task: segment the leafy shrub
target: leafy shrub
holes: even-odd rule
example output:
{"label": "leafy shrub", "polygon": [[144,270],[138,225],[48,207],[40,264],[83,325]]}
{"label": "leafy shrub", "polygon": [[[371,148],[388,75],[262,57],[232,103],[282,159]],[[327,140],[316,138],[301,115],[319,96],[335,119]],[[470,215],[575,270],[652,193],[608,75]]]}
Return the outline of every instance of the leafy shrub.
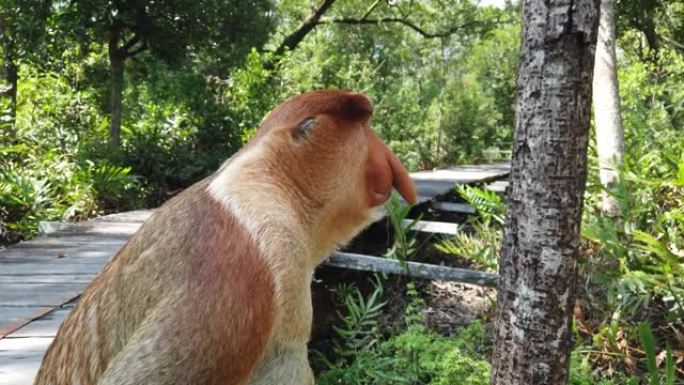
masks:
{"label": "leafy shrub", "polygon": [[10,243],[35,234],[41,220],[79,220],[107,211],[135,207],[140,203],[137,179],[130,175],[130,168],[114,165],[105,160],[90,161],[84,155],[84,148],[96,148],[101,141],[103,127],[95,123],[101,120],[92,91],[88,89],[75,89],[63,78],[50,73],[39,75],[27,66],[22,66],[20,89],[22,96],[16,112],[16,124],[2,129],[0,136],[0,222],[4,223],[2,231],[2,243]]}
{"label": "leafy shrub", "polygon": [[473,343],[473,334],[484,333],[481,324],[474,323],[463,330],[458,337],[445,337],[428,331],[421,325],[411,325],[402,333],[386,340],[365,348],[358,352],[353,361],[339,360],[317,378],[317,383],[324,384],[430,384],[436,385],[455,384],[473,385],[488,384],[490,365],[483,357],[474,352],[480,351],[480,347]]}
{"label": "leafy shrub", "polygon": [[[615,218],[606,217],[593,208],[593,200],[598,199],[597,195],[590,195],[583,228],[583,236],[593,243],[594,257],[588,261],[597,269],[597,282],[608,287],[607,298],[617,312],[630,316],[649,306],[652,300],[661,300],[666,306],[666,312],[674,319],[684,315],[682,307],[684,303],[684,269],[681,262],[681,251],[684,247],[684,212],[680,203],[684,197],[684,185],[681,174],[684,169],[684,158],[678,150],[661,148],[648,153],[636,160],[630,154],[626,157],[620,180],[614,191],[606,191],[617,200],[621,209],[620,215]],[[684,141],[675,142],[674,147],[684,145]]]}
{"label": "leafy shrub", "polygon": [[[680,85],[669,86],[657,80],[659,71],[672,71],[680,73],[684,65],[681,59],[665,55],[659,69],[638,60],[622,62],[623,68],[620,72],[620,86],[625,134],[625,162],[619,169],[619,181],[612,191],[605,191],[597,179],[596,172],[591,172],[587,190],[582,231],[585,238],[581,268],[585,277],[584,296],[590,319],[591,340],[587,342],[606,354],[593,356],[593,360],[605,369],[614,371],[616,366],[634,373],[647,370],[642,356],[635,355],[633,347],[639,345],[638,323],[645,321],[653,325],[653,332],[661,338],[677,341],[671,329],[681,327],[684,301],[684,267],[682,263],[684,244],[684,212],[681,203],[684,198],[684,158],[681,149],[684,144],[684,137],[674,124],[681,116],[682,106],[667,99],[682,92]],[[595,208],[602,194],[609,194],[621,207],[617,216],[608,217]]]}
{"label": "leafy shrub", "polygon": [[341,326],[335,328],[338,338],[334,343],[335,361],[331,362],[320,354],[320,358],[328,368],[317,379],[318,384],[414,384],[419,383],[439,385],[451,383],[481,385],[489,382],[489,364],[484,358],[488,345],[484,326],[478,322],[474,322],[462,329],[456,337],[445,337],[427,330],[423,325],[424,320],[419,310],[424,306],[413,284],[409,284],[407,292],[410,302],[406,310],[407,330],[384,341],[378,330],[378,319],[385,304],[382,300],[383,292],[382,282],[377,276],[373,283],[373,291],[365,298],[355,285],[342,285],[336,291],[338,304],[345,310],[340,314]]}
{"label": "leafy shrub", "polygon": [[71,157],[58,153],[53,149],[38,153],[31,152],[25,142],[20,143],[0,150],[0,218],[15,235],[7,234],[9,242],[19,237],[29,237],[37,231],[39,222],[46,220],[77,220],[86,218],[107,210],[126,209],[136,204],[137,190],[137,180],[128,174],[130,169],[104,164],[97,165],[90,163],[79,164]]}
{"label": "leafy shrub", "polygon": [[[415,290],[415,286],[409,285],[407,294],[411,302],[406,312],[407,328],[402,332],[384,339],[378,332],[378,318],[385,304],[381,301],[383,291],[381,281],[376,278],[372,291],[365,299],[356,285],[345,285],[337,289],[338,302],[345,311],[340,314],[341,326],[336,328],[339,339],[334,344],[336,358],[332,363],[320,354],[320,358],[328,368],[317,377],[317,383],[324,385],[371,385],[418,384],[441,385],[459,384],[470,385],[489,385],[491,366],[488,359],[491,349],[491,341],[483,324],[476,320],[462,328],[453,336],[443,336],[426,329],[418,309],[422,301]],[[578,352],[573,352],[570,370],[570,385],[612,385],[637,384],[636,379],[628,379],[616,374],[613,379],[602,378],[593,374],[590,361]]]}
{"label": "leafy shrub", "polygon": [[569,376],[569,385],[636,385],[639,383],[634,379],[629,379],[619,374],[615,375],[614,378],[601,378],[593,374],[591,364],[587,358],[577,351],[573,351],[571,356],[571,360]]}

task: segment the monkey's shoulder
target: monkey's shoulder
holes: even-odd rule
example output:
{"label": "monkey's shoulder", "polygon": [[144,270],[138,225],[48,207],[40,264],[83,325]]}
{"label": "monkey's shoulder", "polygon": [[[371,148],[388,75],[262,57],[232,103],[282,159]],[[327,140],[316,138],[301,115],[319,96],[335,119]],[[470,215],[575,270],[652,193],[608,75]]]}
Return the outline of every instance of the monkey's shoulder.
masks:
{"label": "monkey's shoulder", "polygon": [[207,190],[210,177],[190,187],[157,209],[125,246],[116,257],[122,259],[121,263],[147,269],[151,266],[155,270],[160,270],[154,274],[163,276],[170,272],[192,278],[202,274],[225,275],[232,275],[236,272],[268,271],[268,267],[254,238],[230,210],[214,199]]}

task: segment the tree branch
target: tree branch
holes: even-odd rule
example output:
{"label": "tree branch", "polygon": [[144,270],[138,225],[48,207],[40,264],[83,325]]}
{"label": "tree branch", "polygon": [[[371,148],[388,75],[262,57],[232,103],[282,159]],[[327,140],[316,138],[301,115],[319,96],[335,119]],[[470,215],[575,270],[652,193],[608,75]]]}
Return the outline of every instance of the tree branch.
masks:
{"label": "tree branch", "polygon": [[286,50],[293,50],[305,37],[312,30],[319,24],[319,21],[323,15],[333,4],[337,0],[324,0],[321,4],[313,13],[306,17],[297,29],[285,38],[278,48],[274,52],[276,57],[284,54]]}
{"label": "tree branch", "polygon": [[140,36],[139,34],[135,34],[129,41],[125,42],[121,48],[122,52],[128,53],[129,48],[130,49],[140,41]]}
{"label": "tree branch", "polygon": [[666,36],[663,36],[662,39],[664,41],[673,48],[678,50],[680,51],[684,51],[684,43],[681,43]]}
{"label": "tree branch", "polygon": [[376,0],[366,11],[362,16],[361,19],[363,20],[367,18],[375,9],[379,4],[380,4],[381,0]]}
{"label": "tree branch", "polygon": [[[371,19],[363,18],[359,19],[351,18],[323,18],[319,20],[318,24],[337,24],[360,25],[366,25],[386,23],[394,23],[401,24],[413,30],[425,38],[440,38],[447,37],[463,29],[479,25],[486,25],[488,22],[474,21],[455,26],[443,31],[435,32],[430,32],[410,21],[404,18],[390,17],[383,17],[381,18]],[[498,19],[491,24],[498,24],[502,22]]]}
{"label": "tree branch", "polygon": [[137,47],[137,48],[130,51],[126,51],[125,53],[126,57],[133,57],[141,52],[145,51],[148,48],[146,43],[143,40],[142,44]]}
{"label": "tree branch", "polygon": [[492,25],[510,21],[510,20],[502,21],[498,19],[490,24],[485,21],[474,21],[455,26],[443,31],[432,32],[425,29],[410,21],[405,17],[383,17],[372,19],[368,18],[373,12],[384,0],[375,0],[367,9],[360,18],[336,17],[324,18],[323,15],[333,4],[337,0],[324,0],[309,16],[308,15],[295,31],[288,35],[278,47],[273,52],[275,57],[263,65],[267,68],[272,68],[280,56],[284,54],[286,50],[293,50],[317,25],[324,24],[370,25],[384,23],[394,23],[401,24],[411,29],[425,38],[440,38],[449,36],[463,29],[476,26]]}

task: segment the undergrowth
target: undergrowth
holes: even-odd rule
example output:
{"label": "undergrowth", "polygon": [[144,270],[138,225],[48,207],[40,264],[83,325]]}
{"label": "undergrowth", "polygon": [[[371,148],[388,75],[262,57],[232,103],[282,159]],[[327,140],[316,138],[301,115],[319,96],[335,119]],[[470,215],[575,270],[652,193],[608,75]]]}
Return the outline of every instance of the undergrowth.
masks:
{"label": "undergrowth", "polygon": [[[336,291],[338,305],[341,310],[339,314],[339,326],[335,327],[336,337],[333,343],[335,359],[330,360],[321,354],[317,355],[327,369],[318,376],[317,383],[323,385],[387,385],[414,384],[437,385],[489,385],[491,365],[489,361],[492,343],[491,337],[482,321],[476,320],[458,330],[455,335],[445,336],[430,330],[424,325],[425,319],[422,311],[425,305],[414,284],[409,281],[406,293],[409,303],[404,314],[405,330],[385,337],[380,331],[379,318],[385,306],[382,279],[377,275],[373,281],[373,289],[365,297],[355,284],[339,286]],[[577,351],[572,356],[569,385],[610,385],[637,384],[636,380],[618,376],[612,379],[602,379],[593,375],[590,363]]]}

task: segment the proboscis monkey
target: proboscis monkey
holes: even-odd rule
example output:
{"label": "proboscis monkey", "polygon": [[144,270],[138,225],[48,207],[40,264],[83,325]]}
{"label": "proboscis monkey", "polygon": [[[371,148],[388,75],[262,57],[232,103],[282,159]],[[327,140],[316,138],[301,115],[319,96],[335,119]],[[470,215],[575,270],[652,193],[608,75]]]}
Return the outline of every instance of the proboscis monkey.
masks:
{"label": "proboscis monkey", "polygon": [[348,241],[372,220],[377,207],[387,200],[393,185],[408,202],[415,202],[416,190],[404,167],[370,129],[368,122],[373,110],[370,101],[362,94],[337,91],[317,91],[296,96],[279,105],[266,117],[255,137],[213,175],[186,190],[156,210],[88,287],[73,312],[66,319],[45,356],[35,383],[63,385],[194,384],[311,385],[314,379],[306,356],[312,318],[310,283],[314,269],[332,250]]}

